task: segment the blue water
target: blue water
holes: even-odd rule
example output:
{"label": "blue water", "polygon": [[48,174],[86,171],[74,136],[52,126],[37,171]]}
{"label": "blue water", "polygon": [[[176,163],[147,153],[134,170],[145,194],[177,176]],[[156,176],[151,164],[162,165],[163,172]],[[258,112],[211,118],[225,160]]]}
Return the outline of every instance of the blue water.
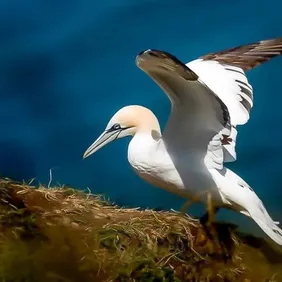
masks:
{"label": "blue water", "polygon": [[[157,48],[171,52],[185,62],[207,53],[263,39],[282,36],[281,1],[215,1],[211,1],[165,0],[118,0],[96,1],[28,0],[24,1],[2,0],[0,6],[0,107],[1,126],[0,147],[0,174],[21,180],[35,178],[42,183],[49,183],[49,169],[53,170],[53,183],[67,184],[85,189],[89,187],[94,193],[102,193],[123,205],[170,209],[177,209],[182,202],[177,197],[146,184],[134,174],[127,162],[127,151],[128,139],[120,140],[104,148],[88,159],[82,160],[83,152],[101,132],[113,113],[126,104],[140,104],[151,108],[159,118],[163,127],[168,116],[170,106],[167,98],[153,82],[135,66],[135,56],[144,49]],[[281,120],[282,86],[281,82],[282,58],[278,58],[248,73],[248,77],[254,88],[255,102],[250,122],[240,129],[237,143],[238,161],[228,166],[240,175],[256,190],[275,219],[282,219],[282,185],[282,139]],[[232,212],[233,220],[244,221],[241,215],[238,220]]]}

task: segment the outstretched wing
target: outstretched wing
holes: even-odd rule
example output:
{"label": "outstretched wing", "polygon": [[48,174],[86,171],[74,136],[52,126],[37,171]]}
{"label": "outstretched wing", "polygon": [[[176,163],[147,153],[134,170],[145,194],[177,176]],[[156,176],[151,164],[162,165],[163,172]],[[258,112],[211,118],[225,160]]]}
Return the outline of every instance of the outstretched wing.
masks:
{"label": "outstretched wing", "polygon": [[172,104],[172,108],[170,117],[163,135],[163,138],[166,143],[168,150],[173,150],[177,147],[177,153],[187,154],[197,162],[205,162],[208,167],[219,169],[223,168],[223,150],[221,142],[223,135],[229,136],[231,132],[230,117],[227,107],[217,95],[200,79],[198,75],[172,55],[162,51],[152,50],[148,50],[138,55],[136,61],[138,66],[146,73],[162,88],[169,98]]}
{"label": "outstretched wing", "polygon": [[232,128],[231,135],[222,139],[222,141],[224,152],[224,161],[227,162],[236,160],[236,143],[237,131],[236,126],[245,124],[249,119],[251,110],[253,106],[253,88],[249,83],[244,72],[253,68],[267,61],[276,56],[280,55],[282,51],[282,38],[278,38],[276,39],[266,40],[225,50],[220,52],[208,54],[188,63],[186,65],[199,76],[210,89],[212,89],[225,104],[229,111]]}

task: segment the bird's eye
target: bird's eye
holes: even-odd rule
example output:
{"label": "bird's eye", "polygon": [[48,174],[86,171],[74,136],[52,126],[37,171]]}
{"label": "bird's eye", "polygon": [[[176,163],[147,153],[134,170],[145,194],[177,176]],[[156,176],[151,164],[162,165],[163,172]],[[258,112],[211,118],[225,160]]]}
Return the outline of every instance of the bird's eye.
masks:
{"label": "bird's eye", "polygon": [[121,128],[120,124],[117,123],[113,125],[112,128],[113,130],[117,130],[121,129]]}

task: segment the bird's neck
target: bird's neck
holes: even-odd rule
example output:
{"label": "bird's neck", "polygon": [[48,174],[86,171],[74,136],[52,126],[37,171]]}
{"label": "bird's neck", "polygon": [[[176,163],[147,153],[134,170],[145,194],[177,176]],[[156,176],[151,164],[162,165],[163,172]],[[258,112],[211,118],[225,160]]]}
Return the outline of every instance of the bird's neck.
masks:
{"label": "bird's neck", "polygon": [[162,140],[160,130],[155,129],[157,130],[145,131],[137,131],[136,133],[131,140],[128,147],[128,158],[130,163],[134,162],[137,159],[141,159],[146,156],[150,157],[151,153],[156,152],[162,142]]}
{"label": "bird's neck", "polygon": [[152,154],[157,152],[162,142],[162,138],[160,126],[158,120],[151,110],[147,110],[146,114],[139,116],[139,122],[137,123],[136,130],[130,143],[128,149],[128,159],[132,166],[139,165],[149,159]]}

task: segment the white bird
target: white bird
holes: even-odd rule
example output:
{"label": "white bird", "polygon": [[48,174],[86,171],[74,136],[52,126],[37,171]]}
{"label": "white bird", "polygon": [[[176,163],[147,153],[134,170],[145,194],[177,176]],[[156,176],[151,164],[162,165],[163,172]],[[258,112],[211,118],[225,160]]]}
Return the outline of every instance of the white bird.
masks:
{"label": "white bird", "polygon": [[133,136],[128,148],[128,160],[137,174],[150,183],[186,198],[203,202],[207,202],[207,195],[211,196],[216,211],[221,207],[232,209],[253,219],[270,238],[282,246],[282,231],[272,219],[265,208],[262,202],[251,187],[241,178],[229,169],[224,167],[224,162],[236,161],[236,152],[235,148],[237,132],[236,126],[245,124],[248,120],[253,103],[253,90],[246,77],[244,72],[282,53],[282,38],[258,42],[207,55],[185,64],[169,53],[150,49],[139,54],[136,59],[136,65],[155,81],[163,90],[171,101],[171,113],[165,129],[162,135],[158,119],[150,110],[142,106],[132,105],[124,107],[114,114],[103,133],[98,138],[85,152],[83,158],[86,158],[110,142],[126,136]]}

